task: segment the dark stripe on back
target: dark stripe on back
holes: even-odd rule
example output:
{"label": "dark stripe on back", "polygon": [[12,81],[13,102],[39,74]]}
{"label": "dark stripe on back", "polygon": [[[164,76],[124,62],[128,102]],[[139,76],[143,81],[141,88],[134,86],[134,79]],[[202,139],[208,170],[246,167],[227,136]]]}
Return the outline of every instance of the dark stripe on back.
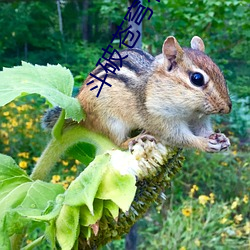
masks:
{"label": "dark stripe on back", "polygon": [[125,49],[119,52],[121,52],[132,51],[137,53],[145,57],[146,57],[146,58],[149,62],[153,62],[154,61],[154,57],[148,53],[140,49],[136,48],[131,48],[133,49]]}
{"label": "dark stripe on back", "polygon": [[127,60],[123,60],[125,61],[122,61],[122,67],[124,66],[130,70],[136,73],[137,74],[139,74],[141,72],[140,68],[136,65]]}
{"label": "dark stripe on back", "polygon": [[[110,84],[112,84],[109,81],[109,79],[116,79],[121,81],[125,83],[126,86],[130,86],[129,85],[131,81],[129,80],[131,79],[126,76],[122,74],[115,74],[109,73],[106,79],[106,82]],[[98,77],[102,79],[105,77],[106,73],[101,75]]]}

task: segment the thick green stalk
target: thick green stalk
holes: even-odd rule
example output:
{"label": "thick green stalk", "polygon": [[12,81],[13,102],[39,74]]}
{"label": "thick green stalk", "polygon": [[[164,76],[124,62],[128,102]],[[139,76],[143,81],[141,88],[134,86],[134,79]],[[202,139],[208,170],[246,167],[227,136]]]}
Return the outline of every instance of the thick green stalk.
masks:
{"label": "thick green stalk", "polygon": [[106,138],[101,135],[91,131],[81,126],[76,125],[68,128],[64,130],[62,135],[58,138],[52,138],[44,151],[38,161],[30,177],[34,180],[40,179],[41,180],[45,180],[49,175],[49,174],[63,153],[70,147],[75,144],[79,142],[84,142],[92,144],[95,146],[97,151],[96,154],[97,155],[104,153],[106,150],[117,149],[117,146],[110,141],[110,140]]}

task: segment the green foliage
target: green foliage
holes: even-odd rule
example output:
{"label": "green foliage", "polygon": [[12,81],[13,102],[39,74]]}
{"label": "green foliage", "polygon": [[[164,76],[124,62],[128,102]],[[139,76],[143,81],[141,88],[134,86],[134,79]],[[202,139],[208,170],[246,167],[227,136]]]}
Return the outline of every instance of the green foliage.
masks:
{"label": "green foliage", "polygon": [[[30,64],[23,62],[22,66],[18,66],[11,69],[4,68],[2,72],[0,72],[1,83],[0,84],[0,105],[2,106],[8,103],[13,100],[20,95],[31,94],[35,93],[47,98],[48,102],[55,106],[59,106],[65,109],[66,113],[65,118],[71,118],[79,122],[79,121],[83,119],[83,112],[81,107],[77,99],[71,97],[73,89],[74,81],[70,71],[63,67],[59,65],[55,66],[49,65],[47,67],[38,65],[34,66]],[[8,88],[5,87],[8,85]]]}

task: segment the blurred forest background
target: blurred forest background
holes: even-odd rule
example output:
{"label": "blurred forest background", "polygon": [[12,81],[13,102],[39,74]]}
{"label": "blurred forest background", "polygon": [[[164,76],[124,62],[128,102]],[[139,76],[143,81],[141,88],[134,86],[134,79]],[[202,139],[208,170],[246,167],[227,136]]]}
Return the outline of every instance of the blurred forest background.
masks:
{"label": "blurred forest background", "polygon": [[[232,146],[230,151],[219,154],[207,154],[191,150],[183,152],[186,158],[183,170],[173,182],[171,190],[166,190],[166,201],[156,204],[138,224],[138,232],[137,249],[249,249],[250,243],[249,201],[250,181],[249,175],[250,165],[249,143],[250,121],[250,21],[250,2],[233,0],[202,0],[198,1],[182,0],[176,1],[172,0],[150,1],[143,0],[143,5],[148,6],[155,12],[150,20],[143,20],[142,42],[143,49],[154,55],[161,53],[162,44],[167,36],[174,35],[182,46],[188,47],[192,37],[197,34],[204,40],[207,54],[219,65],[225,75],[233,102],[233,110],[230,115],[214,118],[215,127],[230,137]],[[80,86],[102,55],[102,48],[108,44],[127,11],[128,1],[96,0],[64,0],[24,1],[18,0],[8,1],[0,0],[0,68],[20,65],[21,60],[36,64],[61,64],[69,68],[74,75],[76,86]],[[0,152],[12,155],[23,169],[30,170],[46,143],[47,138],[41,129],[39,120],[46,106],[36,95],[10,104],[0,110]],[[65,157],[58,165],[57,172],[53,173],[51,180],[67,186],[81,170],[82,165]],[[105,249],[124,249],[124,239],[107,245]],[[32,234],[40,234],[35,229]],[[27,241],[33,241],[31,236]]]}

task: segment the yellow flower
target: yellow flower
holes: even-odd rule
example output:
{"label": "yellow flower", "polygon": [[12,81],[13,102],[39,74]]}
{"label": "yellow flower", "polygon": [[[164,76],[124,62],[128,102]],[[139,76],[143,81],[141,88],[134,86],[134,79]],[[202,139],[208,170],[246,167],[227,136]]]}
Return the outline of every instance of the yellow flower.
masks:
{"label": "yellow flower", "polygon": [[235,200],[232,204],[231,207],[231,209],[235,209],[239,204],[239,199],[237,196]]}
{"label": "yellow flower", "polygon": [[80,164],[82,163],[78,160],[75,160],[75,164],[79,165]]}
{"label": "yellow flower", "polygon": [[244,195],[243,200],[243,201],[246,205],[249,201],[249,199],[248,195]]}
{"label": "yellow flower", "polygon": [[192,209],[189,207],[184,208],[182,210],[182,214],[187,217],[189,217],[192,213]]}
{"label": "yellow flower", "polygon": [[198,198],[200,204],[202,204],[204,206],[210,199],[208,196],[204,195],[200,195]]}
{"label": "yellow flower", "polygon": [[200,247],[201,245],[201,243],[199,239],[197,237],[197,240],[196,238],[194,242],[197,247]]}
{"label": "yellow flower", "polygon": [[246,234],[250,234],[250,222],[249,221],[245,223],[247,224],[244,226],[244,230]]}
{"label": "yellow flower", "polygon": [[199,190],[199,187],[197,185],[193,185],[189,193],[189,196],[192,198],[195,192]]}
{"label": "yellow flower", "polygon": [[9,112],[8,111],[4,111],[6,112],[3,112],[4,117],[5,116],[9,116]]}
{"label": "yellow flower", "polygon": [[67,182],[71,182],[76,178],[73,176],[67,176],[66,179]]}
{"label": "yellow flower", "polygon": [[241,237],[243,233],[242,234],[241,230],[236,230],[236,236]]}
{"label": "yellow flower", "polygon": [[11,123],[12,127],[17,127],[18,125],[18,124],[16,120],[12,120]]}
{"label": "yellow flower", "polygon": [[25,158],[29,158],[29,152],[21,152],[17,154],[19,155],[17,156]]}
{"label": "yellow flower", "polygon": [[21,161],[20,163],[19,161],[19,165],[22,169],[26,169],[28,167],[28,163],[25,161]]}
{"label": "yellow flower", "polygon": [[216,201],[214,201],[215,199],[215,195],[212,193],[209,194],[210,199],[210,203],[212,204]]}
{"label": "yellow flower", "polygon": [[228,167],[228,163],[226,162],[221,162],[221,165],[226,167],[227,165]]}
{"label": "yellow flower", "polygon": [[27,129],[31,129],[33,125],[33,123],[31,119],[30,121],[26,122],[26,127]]}
{"label": "yellow flower", "polygon": [[221,232],[221,237],[224,238],[228,237],[227,236],[227,234],[223,232],[222,234]]}
{"label": "yellow flower", "polygon": [[179,250],[186,250],[186,247],[182,246]]}
{"label": "yellow flower", "polygon": [[243,220],[243,218],[242,214],[238,214],[240,215],[235,215],[234,218],[235,223],[238,224]]}
{"label": "yellow flower", "polygon": [[228,219],[224,217],[225,218],[223,218],[220,220],[220,224],[225,224],[228,220]]}
{"label": "yellow flower", "polygon": [[69,184],[68,182],[64,182],[63,185],[64,189],[66,190],[68,188]]}
{"label": "yellow flower", "polygon": [[58,183],[59,182],[61,178],[60,175],[53,175],[52,178],[51,182],[54,183]]}
{"label": "yellow flower", "polygon": [[36,162],[38,161],[39,157],[32,157],[33,161]]}
{"label": "yellow flower", "polygon": [[237,155],[237,150],[233,150],[232,153],[234,156]]}
{"label": "yellow flower", "polygon": [[62,160],[62,164],[65,166],[68,166],[69,163],[66,161]]}
{"label": "yellow flower", "polygon": [[74,165],[71,167],[71,171],[76,172],[77,172],[77,168],[76,165]]}

